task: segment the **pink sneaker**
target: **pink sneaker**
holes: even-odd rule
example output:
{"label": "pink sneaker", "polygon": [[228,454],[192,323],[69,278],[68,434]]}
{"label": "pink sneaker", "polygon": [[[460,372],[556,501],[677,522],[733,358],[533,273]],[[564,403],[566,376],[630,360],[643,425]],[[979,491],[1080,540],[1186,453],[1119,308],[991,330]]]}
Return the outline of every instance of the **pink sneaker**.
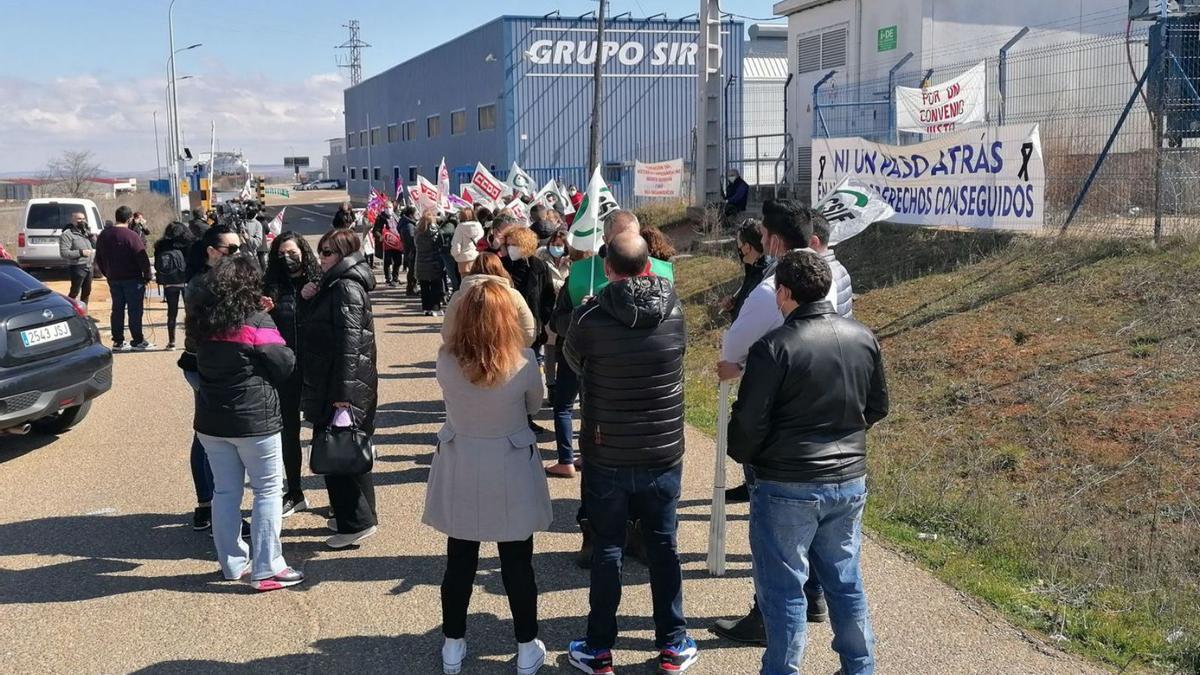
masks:
{"label": "pink sneaker", "polygon": [[262,592],[277,590],[300,584],[304,579],[303,573],[288,567],[271,577],[264,579],[251,581],[251,586],[256,590]]}

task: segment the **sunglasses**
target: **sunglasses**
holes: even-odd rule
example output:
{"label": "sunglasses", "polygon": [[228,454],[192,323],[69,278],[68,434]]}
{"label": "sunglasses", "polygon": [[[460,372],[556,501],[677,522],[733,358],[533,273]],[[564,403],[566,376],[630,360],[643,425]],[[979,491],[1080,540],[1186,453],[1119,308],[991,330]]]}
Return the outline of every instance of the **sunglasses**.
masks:
{"label": "sunglasses", "polygon": [[226,245],[215,247],[213,247],[217,250],[221,250],[229,255],[233,255],[237,253],[241,246],[237,244],[232,244],[230,245]]}

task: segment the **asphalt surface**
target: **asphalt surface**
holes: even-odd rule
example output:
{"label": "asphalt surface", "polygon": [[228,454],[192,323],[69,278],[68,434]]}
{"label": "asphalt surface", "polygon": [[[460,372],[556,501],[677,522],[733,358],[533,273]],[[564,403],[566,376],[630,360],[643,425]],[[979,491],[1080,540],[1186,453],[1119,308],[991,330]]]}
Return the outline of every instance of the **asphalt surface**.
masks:
{"label": "asphalt surface", "polygon": [[[433,372],[440,320],[422,317],[414,300],[384,288],[374,295],[381,390],[376,474],[381,533],[358,549],[337,552],[324,549],[326,496],[319,478],[306,478],[306,494],[315,511],[294,516],[284,522],[284,552],[290,564],[306,572],[305,585],[264,595],[219,577],[210,538],[189,529],[194,498],[188,468],[192,395],[175,365],[177,353],[155,352],[116,355],[114,390],[97,401],[83,425],[58,439],[0,437],[0,673],[213,673],[440,672],[440,584],[445,539],[420,523],[425,480],[444,405]],[[867,539],[864,564],[882,673],[1079,673],[1104,672],[1025,635],[938,582],[918,567]],[[706,630],[715,619],[743,614],[751,598],[746,505],[731,506],[728,519],[729,571],[723,578],[710,577],[704,567],[714,444],[699,433],[689,431],[679,540],[685,575],[685,609],[702,654],[692,673],[756,673],[761,651],[720,641]],[[552,651],[546,672],[572,672],[562,652],[569,640],[584,633],[588,576],[575,567],[577,481],[551,480],[556,517],[552,532],[535,536],[535,563],[540,591],[541,637]],[[511,673],[515,646],[494,545],[485,544],[468,626],[469,657],[465,673]],[[627,566],[616,657],[617,672],[652,672],[653,640],[647,572],[632,561]],[[827,623],[811,630],[805,674],[828,674],[837,670]],[[323,231],[325,208],[303,207],[317,215],[289,208],[289,226]],[[164,305],[150,301],[151,341],[165,343]],[[96,301],[92,314],[106,317],[107,303]],[[552,440],[546,437],[541,446],[547,460],[552,458]]]}

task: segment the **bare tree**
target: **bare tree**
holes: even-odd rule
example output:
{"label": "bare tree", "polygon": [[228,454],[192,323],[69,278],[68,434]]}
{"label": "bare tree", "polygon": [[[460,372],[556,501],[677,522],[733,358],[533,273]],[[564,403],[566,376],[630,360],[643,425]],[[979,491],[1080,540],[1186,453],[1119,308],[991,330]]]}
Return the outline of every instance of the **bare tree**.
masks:
{"label": "bare tree", "polygon": [[74,197],[84,197],[92,193],[94,189],[92,183],[100,174],[100,167],[90,151],[64,151],[62,154],[48,162],[46,172],[48,180],[55,184],[57,190],[67,196]]}

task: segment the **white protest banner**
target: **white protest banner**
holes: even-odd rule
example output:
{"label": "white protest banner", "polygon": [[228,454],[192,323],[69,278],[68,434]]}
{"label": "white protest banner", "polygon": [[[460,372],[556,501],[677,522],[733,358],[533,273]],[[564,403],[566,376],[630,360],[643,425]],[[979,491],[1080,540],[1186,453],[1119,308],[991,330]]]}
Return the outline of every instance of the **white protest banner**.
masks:
{"label": "white protest banner", "polygon": [[570,215],[575,213],[575,208],[570,199],[570,197],[567,189],[559,179],[555,179],[553,182],[558,195],[558,201],[564,208],[564,215]]}
{"label": "white protest banner", "polygon": [[896,213],[889,204],[864,182],[852,176],[846,176],[816,207],[826,219],[830,226],[829,246],[834,246],[860,233],[873,223],[889,219]]}
{"label": "white protest banner", "polygon": [[683,159],[677,159],[661,162],[649,163],[635,162],[634,195],[642,197],[654,197],[677,198],[681,196],[681,191],[683,168]]}
{"label": "white protest banner", "polygon": [[279,236],[282,230],[286,209],[284,206],[269,223],[268,228],[269,233],[273,236]]}
{"label": "white protest banner", "polygon": [[1045,172],[1038,125],[1013,125],[977,129],[948,134],[920,144],[901,146],[879,144],[860,138],[813,139],[811,203],[820,203],[846,176],[854,176],[880,195],[895,211],[892,222],[921,225],[1023,230],[1043,227]]}
{"label": "white protest banner", "polygon": [[412,185],[404,187],[411,205],[418,206],[420,202],[421,192],[420,188],[415,185]]}
{"label": "white protest banner", "polygon": [[437,177],[438,201],[438,205],[443,208],[447,208],[449,205],[448,196],[451,195],[449,174],[443,157],[440,163]]}
{"label": "white protest banner", "polygon": [[568,233],[568,245],[576,250],[597,252],[602,244],[604,218],[612,211],[620,208],[602,177],[600,168],[596,167],[589,183],[586,195],[582,201]]}
{"label": "white protest banner", "polygon": [[492,201],[497,201],[505,193],[506,185],[494,177],[482,163],[478,163],[472,178],[471,184],[477,188]]}
{"label": "white protest banner", "polygon": [[417,180],[419,197],[416,203],[423,209],[437,209],[440,199],[440,193],[437,187],[422,176],[418,175]]}
{"label": "white protest banner", "polygon": [[986,63],[982,62],[958,77],[943,83],[922,88],[896,87],[896,118],[898,131],[928,134],[937,134],[962,130],[965,126],[985,121],[987,84]]}
{"label": "white protest banner", "polygon": [[526,225],[530,223],[528,207],[518,196],[504,206],[502,210],[508,210],[521,222]]}
{"label": "white protest banner", "polygon": [[512,193],[517,194],[531,195],[537,192],[537,183],[532,177],[519,167],[519,165],[514,161],[511,166],[508,177],[507,184]]}

